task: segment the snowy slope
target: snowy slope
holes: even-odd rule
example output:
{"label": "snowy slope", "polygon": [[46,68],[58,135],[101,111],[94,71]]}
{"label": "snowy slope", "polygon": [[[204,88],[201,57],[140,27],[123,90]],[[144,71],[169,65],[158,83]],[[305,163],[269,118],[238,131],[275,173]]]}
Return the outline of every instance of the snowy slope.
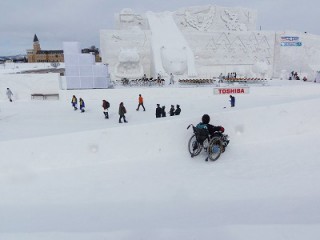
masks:
{"label": "snowy slope", "polygon": [[[228,108],[228,96],[214,96],[211,88],[189,88],[119,89],[104,91],[65,92],[61,101],[17,101],[12,104],[4,101],[0,102],[0,150],[1,154],[0,167],[0,239],[64,240],[68,239],[223,239],[320,239],[319,181],[320,164],[318,160],[320,150],[317,144],[320,133],[319,121],[320,85],[288,81],[273,81],[270,86],[251,88],[249,95],[237,96],[236,109]],[[205,154],[191,159],[187,151],[187,143],[192,131],[185,129],[191,123],[197,123],[203,113],[210,113],[215,124],[223,124],[232,141],[226,151],[217,162],[204,162]],[[156,103],[164,103],[169,109],[169,104],[181,104],[183,115],[155,120],[154,111]],[[87,112],[82,114],[71,109],[68,96],[79,93],[87,100]],[[117,104],[122,98],[128,110],[128,124],[117,124]],[[111,120],[103,119],[100,103],[103,96],[107,96],[111,103]],[[146,112],[135,112],[138,93],[142,93],[145,99]]]}

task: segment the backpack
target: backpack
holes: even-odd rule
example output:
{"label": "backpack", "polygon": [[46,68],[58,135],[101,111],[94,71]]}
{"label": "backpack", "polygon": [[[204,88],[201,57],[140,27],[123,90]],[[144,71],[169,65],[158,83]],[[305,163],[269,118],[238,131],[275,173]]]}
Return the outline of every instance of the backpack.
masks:
{"label": "backpack", "polygon": [[106,108],[109,108],[110,106],[110,104],[107,100],[106,104]]}
{"label": "backpack", "polygon": [[203,144],[204,141],[208,138],[209,134],[208,129],[206,124],[204,124],[202,122],[198,124],[197,123],[196,127],[193,128],[195,129],[193,129],[196,136],[197,141],[201,144]]}

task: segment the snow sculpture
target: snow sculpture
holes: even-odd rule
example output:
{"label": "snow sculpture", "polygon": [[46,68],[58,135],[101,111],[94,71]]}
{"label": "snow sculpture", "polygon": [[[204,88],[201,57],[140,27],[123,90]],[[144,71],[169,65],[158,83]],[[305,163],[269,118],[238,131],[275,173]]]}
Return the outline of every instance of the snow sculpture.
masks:
{"label": "snow sculpture", "polygon": [[[181,78],[196,76],[205,77],[219,76],[220,73],[226,74],[234,71],[246,73],[248,77],[254,74],[251,69],[257,69],[256,62],[264,62],[267,66],[267,72],[261,72],[261,68],[257,73],[266,77],[279,77],[283,69],[289,70],[297,69],[310,74],[312,65],[318,67],[320,63],[320,37],[311,34],[294,32],[256,31],[257,14],[255,10],[238,7],[232,8],[213,5],[184,7],[172,12],[168,12],[135,14],[131,9],[125,9],[116,15],[116,29],[100,30],[100,42],[102,62],[110,64],[111,73],[113,77],[129,75],[130,72],[140,72],[141,66],[128,66],[119,60],[119,53],[121,48],[136,48],[140,58],[139,62],[143,67],[143,72],[148,76],[155,76],[159,73],[166,78],[171,72]],[[298,46],[281,46],[283,36],[298,37],[302,45]]]}
{"label": "snow sculpture", "polygon": [[317,70],[316,75],[314,82],[319,83],[320,83],[320,71],[318,71]]}
{"label": "snow sculpture", "polygon": [[239,22],[239,18],[237,14],[234,12],[230,10],[224,10],[224,11],[221,15],[221,19],[225,22],[227,29],[233,31],[246,31],[247,29],[245,25],[245,24]]}
{"label": "snow sculpture", "polygon": [[288,70],[281,70],[280,79],[283,80],[288,80],[289,79],[289,75],[287,71]]}
{"label": "snow sculpture", "polygon": [[163,69],[159,69],[157,70],[161,73],[166,73],[168,74],[172,73],[175,75],[181,75],[187,72],[188,68],[187,61],[187,52],[185,47],[179,48],[180,49],[171,48],[167,48],[163,46],[160,51]]}
{"label": "snow sculpture", "polygon": [[147,25],[145,17],[144,19],[140,14],[135,14],[133,10],[129,8],[124,8],[120,13],[117,19],[116,18],[116,22],[120,29],[121,28],[128,29],[134,27],[140,27],[141,29],[145,29]]}
{"label": "snow sculpture", "polygon": [[259,62],[255,63],[252,67],[253,72],[254,72],[258,75],[260,75],[260,77],[264,78],[266,73],[267,73],[269,67],[267,63],[263,62]]}
{"label": "snow sculpture", "polygon": [[140,58],[136,48],[128,49],[121,48],[118,58],[118,63],[116,64],[115,71],[115,76],[121,78],[126,78],[131,79],[140,78],[142,77],[144,73],[143,68],[140,62]]}
{"label": "snow sculpture", "polygon": [[204,10],[200,11],[191,12],[191,10],[186,10],[185,13],[184,19],[187,24],[193,28],[194,28],[200,31],[206,31],[210,28],[213,23],[215,14],[215,9],[213,6],[209,6],[209,8]]}
{"label": "snow sculpture", "polygon": [[221,7],[213,5],[209,5],[207,6],[197,6],[185,8],[180,9],[174,13],[174,17],[176,21],[178,26],[182,31],[186,30],[194,32],[201,32],[224,31],[244,31],[255,30],[256,26],[256,12],[252,10],[248,9],[240,8],[231,8]]}
{"label": "snow sculpture", "polygon": [[181,75],[185,74],[191,77],[198,76],[195,68],[194,57],[193,53],[186,40],[176,25],[174,21],[170,12],[156,14],[152,12],[148,12],[147,16],[152,33],[152,44],[153,66],[153,75],[156,76],[156,74],[160,73],[164,76],[168,76],[171,72],[175,75]]}

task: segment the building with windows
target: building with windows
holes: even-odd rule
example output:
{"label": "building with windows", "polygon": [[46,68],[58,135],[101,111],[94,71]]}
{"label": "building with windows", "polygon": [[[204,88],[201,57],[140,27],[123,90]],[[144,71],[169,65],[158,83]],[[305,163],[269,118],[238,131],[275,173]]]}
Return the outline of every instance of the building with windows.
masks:
{"label": "building with windows", "polygon": [[83,53],[90,53],[95,56],[95,62],[101,62],[101,58],[99,53],[99,49],[94,46],[89,47],[91,48],[85,48],[80,51]]}
{"label": "building with windows", "polygon": [[27,58],[29,63],[40,62],[64,62],[64,57],[63,50],[41,50],[40,43],[36,34],[34,35],[33,44],[33,49],[31,49],[27,50]]}
{"label": "building with windows", "polygon": [[[29,63],[40,62],[64,62],[64,51],[62,50],[42,50],[37,36],[35,33],[33,41],[33,49],[28,49],[27,52],[27,58]],[[81,50],[82,53],[89,53],[95,56],[95,61],[97,62],[101,62],[101,58],[99,54],[99,49],[94,46],[89,47],[91,48],[86,48]]]}

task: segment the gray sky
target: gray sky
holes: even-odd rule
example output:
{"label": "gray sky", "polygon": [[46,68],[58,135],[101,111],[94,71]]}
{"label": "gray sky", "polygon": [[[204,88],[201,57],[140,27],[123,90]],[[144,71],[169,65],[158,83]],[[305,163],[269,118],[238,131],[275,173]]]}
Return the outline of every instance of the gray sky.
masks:
{"label": "gray sky", "polygon": [[272,30],[276,31],[293,30],[320,35],[320,30],[318,16],[319,16],[320,0],[309,0],[305,1],[297,0],[218,0],[214,1],[204,0],[162,0],[160,1],[148,0],[51,0],[0,0],[0,56],[6,55],[25,54],[27,49],[32,48],[33,39],[34,33],[38,36],[42,50],[57,49],[62,49],[62,45],[63,41],[79,41],[82,48],[93,46],[99,47],[99,31],[102,29],[110,29],[114,28],[114,14],[121,11],[124,8],[131,8],[137,13],[143,13],[149,10],[155,12],[167,10],[173,11],[185,6],[194,6],[211,4],[229,7],[240,7],[249,8],[257,10],[258,15],[257,24],[257,31],[261,25],[262,30]]}

